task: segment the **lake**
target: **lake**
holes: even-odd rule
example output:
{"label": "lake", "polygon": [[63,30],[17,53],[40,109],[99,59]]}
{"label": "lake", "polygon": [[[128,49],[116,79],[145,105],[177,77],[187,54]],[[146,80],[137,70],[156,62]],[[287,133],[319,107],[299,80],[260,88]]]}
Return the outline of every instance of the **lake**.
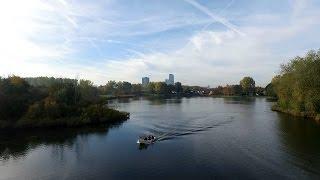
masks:
{"label": "lake", "polygon": [[[167,99],[128,99],[109,101],[110,106],[130,113],[130,119],[124,122],[108,126],[104,126],[74,129],[61,129],[40,131],[0,132],[0,179],[152,179],[222,179],[226,178],[239,179],[245,178],[250,179],[304,179],[309,178],[320,179],[320,126],[311,120],[306,120],[275,112],[270,110],[272,103],[265,98],[216,98],[201,97],[197,98]],[[160,138],[154,144],[147,146],[139,146],[136,142],[138,136],[143,134],[153,134]]]}

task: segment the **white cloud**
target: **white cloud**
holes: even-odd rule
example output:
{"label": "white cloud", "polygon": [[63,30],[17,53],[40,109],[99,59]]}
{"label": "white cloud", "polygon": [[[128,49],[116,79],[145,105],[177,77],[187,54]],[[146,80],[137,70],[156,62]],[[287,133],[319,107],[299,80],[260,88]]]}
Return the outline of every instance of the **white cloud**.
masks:
{"label": "white cloud", "polygon": [[[177,80],[187,84],[202,85],[208,85],[231,84],[238,83],[241,78],[248,75],[254,77],[259,85],[266,85],[277,72],[280,64],[287,61],[294,56],[306,52],[306,48],[299,48],[306,46],[302,43],[300,47],[301,34],[306,37],[305,41],[311,41],[313,37],[317,37],[319,33],[307,37],[305,34],[320,27],[320,24],[316,20],[320,13],[314,13],[307,16],[300,16],[285,24],[281,24],[276,26],[269,22],[270,26],[254,26],[253,22],[249,25],[242,28],[248,36],[242,36],[230,30],[222,31],[207,30],[196,33],[190,39],[190,43],[171,53],[152,53],[124,60],[119,64],[107,63],[106,69],[112,70],[105,73],[107,79],[114,79],[123,80],[128,79],[135,82],[139,81],[139,77],[146,75],[151,75],[151,79],[155,81],[160,81],[167,77],[167,73],[175,73]],[[274,21],[275,17],[261,15],[255,22],[260,21]],[[296,44],[286,44],[291,41]],[[320,41],[316,41],[319,46]],[[277,48],[281,48],[280,53]],[[292,48],[286,47],[292,45]]]}

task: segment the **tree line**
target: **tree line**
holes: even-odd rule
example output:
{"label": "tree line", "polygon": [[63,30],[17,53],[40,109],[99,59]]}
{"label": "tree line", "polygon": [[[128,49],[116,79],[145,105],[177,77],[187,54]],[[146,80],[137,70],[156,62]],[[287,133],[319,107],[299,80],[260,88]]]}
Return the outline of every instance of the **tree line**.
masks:
{"label": "tree line", "polygon": [[151,94],[164,95],[181,94],[183,91],[181,82],[177,82],[173,85],[168,85],[164,82],[151,82],[144,86],[141,84],[131,84],[130,82],[122,81],[117,82],[115,81],[108,81],[105,85],[101,86],[98,87],[100,94],[105,95],[121,96],[122,95],[134,95]]}
{"label": "tree line", "polygon": [[246,76],[248,77],[244,77],[239,83],[240,84],[233,85],[219,86],[215,88],[212,88],[210,92],[210,95],[215,95],[234,96],[256,96],[256,95],[260,96],[265,95],[265,88],[257,86],[255,86],[255,82],[253,78]]}
{"label": "tree line", "polygon": [[268,88],[271,94],[278,98],[276,106],[272,109],[286,112],[297,115],[314,117],[320,121],[320,81],[319,77],[320,73],[320,50],[316,51],[312,50],[307,53],[304,57],[296,57],[292,59],[289,63],[281,65],[279,74],[273,78],[271,83]]}

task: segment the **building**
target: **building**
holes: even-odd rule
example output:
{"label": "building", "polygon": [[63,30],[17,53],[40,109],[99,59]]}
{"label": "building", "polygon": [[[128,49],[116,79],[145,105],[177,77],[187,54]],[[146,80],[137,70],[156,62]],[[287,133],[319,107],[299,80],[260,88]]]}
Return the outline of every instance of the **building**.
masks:
{"label": "building", "polygon": [[148,85],[150,81],[149,77],[143,77],[142,80],[142,86],[147,86]]}
{"label": "building", "polygon": [[169,84],[174,85],[174,75],[173,74],[169,74]]}
{"label": "building", "polygon": [[174,75],[173,74],[169,74],[169,79],[165,79],[165,83],[168,85],[174,85]]}

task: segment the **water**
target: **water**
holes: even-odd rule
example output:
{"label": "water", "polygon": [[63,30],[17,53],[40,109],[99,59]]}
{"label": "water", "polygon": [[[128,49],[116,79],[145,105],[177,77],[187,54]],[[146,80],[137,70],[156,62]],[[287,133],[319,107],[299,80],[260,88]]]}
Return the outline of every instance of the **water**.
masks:
{"label": "water", "polygon": [[[157,179],[221,179],[225,178],[240,179],[266,179],[273,178],[293,179],[320,178],[320,126],[312,121],[296,118],[270,111],[272,103],[263,98],[185,98],[161,100],[132,99],[111,102],[110,106],[130,112],[132,117],[127,121],[110,126],[105,126],[76,129],[65,129],[25,132],[0,132],[0,179],[142,179],[152,178]],[[160,138],[152,146],[139,146],[136,142],[139,135],[151,133]]]}

